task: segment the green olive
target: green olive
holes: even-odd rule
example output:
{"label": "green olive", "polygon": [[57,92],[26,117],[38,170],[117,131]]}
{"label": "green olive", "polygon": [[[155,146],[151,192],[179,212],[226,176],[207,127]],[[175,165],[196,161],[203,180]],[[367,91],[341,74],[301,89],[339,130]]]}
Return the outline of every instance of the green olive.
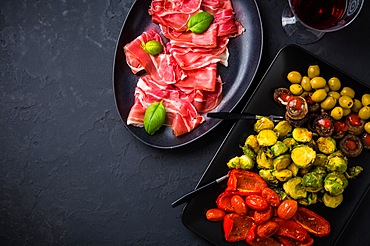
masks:
{"label": "green olive", "polygon": [[365,131],[370,134],[370,122],[366,122],[368,123],[365,123],[364,128]]}
{"label": "green olive", "polygon": [[340,93],[342,96],[347,96],[351,98],[354,98],[355,94],[354,90],[352,88],[348,87],[343,87]]}
{"label": "green olive", "polygon": [[326,84],[324,87],[325,91],[328,93],[330,91],[330,87]]}
{"label": "green olive", "polygon": [[353,105],[353,101],[351,97],[344,95],[343,97],[343,95],[338,99],[339,105],[343,108],[351,108]]}
{"label": "green olive", "polygon": [[326,80],[322,77],[315,77],[310,80],[311,87],[314,89],[318,89],[323,88],[326,86]]}
{"label": "green olive", "polygon": [[287,76],[287,79],[292,83],[300,83],[302,78],[302,76],[299,72],[295,71],[291,71]]}
{"label": "green olive", "polygon": [[363,106],[360,100],[356,99],[353,99],[353,105],[351,109],[353,112],[357,113],[362,107]]}
{"label": "green olive", "polygon": [[343,116],[347,116],[348,115],[352,112],[351,108],[343,108]]}
{"label": "green olive", "polygon": [[311,91],[312,89],[310,82],[310,81],[309,77],[305,76],[303,76],[301,81],[301,85],[304,90],[307,91]]}
{"label": "green olive", "polygon": [[336,120],[340,120],[343,116],[343,109],[341,107],[337,106],[338,107],[334,107],[332,110],[330,115]]}
{"label": "green olive", "polygon": [[324,100],[326,98],[327,94],[325,90],[326,89],[319,89],[317,90],[312,94],[311,99],[315,102],[320,102]]}
{"label": "green olive", "polygon": [[290,92],[294,95],[298,95],[302,94],[303,90],[302,86],[299,84],[292,84],[290,87]]}
{"label": "green olive", "polygon": [[309,78],[313,78],[319,76],[320,74],[320,69],[318,65],[312,65],[310,66],[309,67],[307,73]]}
{"label": "green olive", "polygon": [[362,105],[365,106],[369,106],[370,104],[370,94],[364,94],[361,99]]}
{"label": "green olive", "polygon": [[359,110],[358,115],[361,119],[366,120],[370,118],[370,106],[365,106],[363,107]]}
{"label": "green olive", "polygon": [[337,100],[334,98],[330,96],[326,97],[324,101],[322,101],[320,105],[322,109],[327,110],[329,110],[335,107]]}
{"label": "green olive", "polygon": [[328,96],[330,96],[338,100],[341,96],[339,93],[340,92],[334,91],[329,91],[328,94]]}
{"label": "green olive", "polygon": [[328,80],[328,84],[331,90],[333,91],[337,91],[341,88],[341,84],[340,80],[336,77],[333,77]]}

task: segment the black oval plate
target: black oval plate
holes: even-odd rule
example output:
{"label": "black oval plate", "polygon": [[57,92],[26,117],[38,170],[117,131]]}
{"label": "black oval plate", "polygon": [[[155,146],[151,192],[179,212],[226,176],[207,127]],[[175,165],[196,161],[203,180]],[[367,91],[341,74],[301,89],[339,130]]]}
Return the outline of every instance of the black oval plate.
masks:
{"label": "black oval plate", "polygon": [[[123,50],[124,45],[130,42],[150,28],[156,28],[159,32],[159,26],[153,23],[148,12],[151,0],[137,0],[133,5],[123,25],[116,48],[114,64],[113,79],[113,85],[116,104],[118,111],[123,122],[127,129],[138,139],[149,146],[166,149],[183,146],[203,136],[217,126],[221,120],[206,118],[206,121],[191,132],[175,138],[171,127],[163,127],[153,136],[148,135],[143,128],[131,126],[126,124],[127,118],[134,101],[134,92],[139,76],[132,73],[126,62]],[[236,18],[240,21],[246,30],[243,34],[235,38],[231,39],[228,45],[230,55],[229,60],[229,65],[227,68],[221,65],[218,66],[218,71],[224,83],[223,88],[223,99],[221,103],[215,111],[232,111],[242,98],[248,89],[254,77],[260,62],[262,51],[262,26],[259,11],[255,1],[233,0],[233,7],[236,14]]]}
{"label": "black oval plate", "polygon": [[[350,86],[359,94],[368,93],[370,88],[314,55],[299,47],[294,45],[290,45],[282,49],[275,58],[270,67],[247,103],[244,112],[268,115],[272,114],[283,115],[285,110],[276,104],[273,99],[274,88],[287,87],[286,77],[289,72],[294,70],[298,71],[302,74],[307,74],[307,69],[309,65],[316,64],[320,66],[321,73],[324,78],[336,77],[340,78],[343,86]],[[349,167],[353,165],[361,165],[364,169],[363,173],[354,179],[349,181],[349,185],[344,192],[344,199],[342,204],[334,209],[326,207],[322,204],[311,205],[309,208],[321,215],[329,221],[331,225],[331,233],[327,236],[321,238],[315,237],[315,245],[335,245],[338,241],[348,222],[359,205],[370,186],[370,167],[368,164],[370,157],[370,151],[363,151],[359,157],[349,159]],[[215,201],[218,195],[226,188],[226,181],[190,201],[184,209],[182,217],[183,224],[189,229],[209,241],[214,245],[246,245],[244,241],[233,243],[227,243],[224,238],[222,226],[222,222],[210,222],[205,218],[205,214],[208,209],[216,207]],[[254,121],[239,120],[230,131],[209,165],[198,184],[199,187],[226,174],[228,171],[226,164],[232,157],[241,155],[242,151],[239,145],[243,145],[246,138],[249,134],[254,134],[253,127]]]}

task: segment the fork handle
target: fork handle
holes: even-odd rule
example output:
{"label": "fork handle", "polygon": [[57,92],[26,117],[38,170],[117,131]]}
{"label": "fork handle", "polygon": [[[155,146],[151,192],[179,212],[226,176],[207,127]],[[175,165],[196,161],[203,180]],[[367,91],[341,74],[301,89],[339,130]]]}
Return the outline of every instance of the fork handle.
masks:
{"label": "fork handle", "polygon": [[257,116],[244,113],[240,113],[224,112],[212,112],[207,114],[207,116],[211,118],[215,118],[231,120],[247,119],[248,120],[256,119],[256,117]]}

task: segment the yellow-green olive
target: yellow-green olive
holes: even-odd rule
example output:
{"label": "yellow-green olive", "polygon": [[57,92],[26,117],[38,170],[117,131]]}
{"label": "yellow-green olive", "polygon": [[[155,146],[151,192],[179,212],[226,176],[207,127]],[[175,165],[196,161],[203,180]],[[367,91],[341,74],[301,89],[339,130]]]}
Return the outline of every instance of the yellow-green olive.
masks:
{"label": "yellow-green olive", "polygon": [[312,65],[308,67],[307,73],[309,78],[313,78],[319,76],[320,74],[320,69],[318,65]]}
{"label": "yellow-green olive", "polygon": [[322,109],[327,110],[329,110],[335,107],[337,100],[334,98],[330,96],[326,97],[324,101],[322,101],[320,105]]}
{"label": "yellow-green olive", "polygon": [[340,93],[342,96],[347,96],[351,98],[354,98],[355,94],[354,90],[352,88],[348,87],[343,87]]}
{"label": "yellow-green olive", "polygon": [[332,110],[330,115],[336,120],[340,120],[343,116],[343,109],[341,107],[337,106],[338,107],[334,107]]}
{"label": "yellow-green olive", "polygon": [[351,108],[343,108],[343,116],[347,116],[348,115],[352,112]]}
{"label": "yellow-green olive", "polygon": [[311,87],[314,89],[318,89],[323,88],[326,86],[326,80],[322,77],[315,77],[310,80]]}
{"label": "yellow-green olive", "polygon": [[324,100],[326,98],[327,94],[325,90],[326,89],[319,89],[317,90],[312,94],[311,99],[315,102],[320,102]]}
{"label": "yellow-green olive", "polygon": [[338,99],[339,105],[343,108],[351,108],[353,105],[353,101],[351,97],[344,95],[343,95]]}
{"label": "yellow-green olive", "polygon": [[336,77],[333,77],[328,80],[328,84],[331,90],[333,91],[337,91],[341,88],[341,84],[340,80]]}
{"label": "yellow-green olive", "polygon": [[331,90],[330,89],[328,85],[327,86],[326,84],[324,88],[327,93]]}
{"label": "yellow-green olive", "polygon": [[370,118],[370,106],[365,106],[363,107],[359,110],[358,115],[361,119],[366,120]]}
{"label": "yellow-green olive", "polygon": [[365,131],[370,134],[370,122],[366,122],[368,123],[365,123],[364,128]]}
{"label": "yellow-green olive", "polygon": [[363,106],[367,106],[370,105],[370,94],[364,94],[361,99],[362,104]]}
{"label": "yellow-green olive", "polygon": [[300,83],[302,78],[302,75],[297,71],[292,71],[287,75],[287,79],[292,83]]}
{"label": "yellow-green olive", "polygon": [[301,85],[304,90],[307,91],[311,91],[312,89],[310,82],[310,78],[306,76],[303,76],[301,81]]}
{"label": "yellow-green olive", "polygon": [[328,96],[330,96],[338,100],[341,96],[339,92],[335,91],[329,91],[328,94]]}
{"label": "yellow-green olive", "polygon": [[294,95],[298,95],[302,94],[303,90],[302,86],[299,84],[293,84],[291,85],[290,86],[290,92]]}
{"label": "yellow-green olive", "polygon": [[356,99],[353,99],[353,105],[351,109],[353,112],[357,113],[362,107],[363,106],[360,100]]}

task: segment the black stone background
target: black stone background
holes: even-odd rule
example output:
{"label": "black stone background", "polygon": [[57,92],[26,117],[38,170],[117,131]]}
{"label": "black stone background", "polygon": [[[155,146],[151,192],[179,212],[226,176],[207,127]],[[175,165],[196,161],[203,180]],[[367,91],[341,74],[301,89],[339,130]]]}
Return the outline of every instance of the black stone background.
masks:
{"label": "black stone background", "polygon": [[[185,147],[171,150],[160,150],[149,147],[136,140],[124,127],[115,107],[112,85],[112,71],[115,47],[121,27],[134,0],[79,0],[38,1],[22,0],[0,0],[0,7],[0,174],[0,245],[208,245],[205,241],[186,229],[181,222],[181,207],[171,208],[170,204],[181,195],[193,189],[227,133],[231,123],[223,123],[207,136]],[[370,3],[365,1],[361,14],[350,26],[340,31],[328,34],[318,43],[302,46],[360,80],[370,85],[370,33]],[[277,0],[258,0],[264,31],[264,44],[262,60],[254,84],[259,81],[280,48],[292,42],[285,35],[280,26],[280,14],[287,1]],[[368,232],[370,227],[370,193],[365,199],[344,234],[342,245],[370,245],[370,237]],[[241,110],[248,97],[249,92],[235,111]]]}

